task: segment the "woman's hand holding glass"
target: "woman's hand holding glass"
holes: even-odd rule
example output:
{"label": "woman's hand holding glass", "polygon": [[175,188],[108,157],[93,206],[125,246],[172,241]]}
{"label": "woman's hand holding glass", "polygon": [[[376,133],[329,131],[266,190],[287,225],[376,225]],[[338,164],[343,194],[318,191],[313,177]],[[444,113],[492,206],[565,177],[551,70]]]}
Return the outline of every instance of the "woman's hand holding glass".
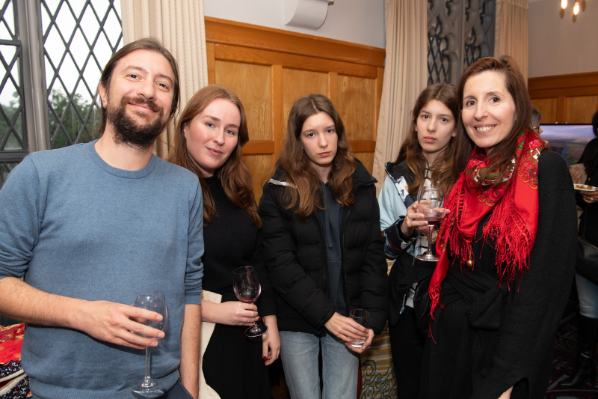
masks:
{"label": "woman's hand holding glass", "polygon": [[220,303],[215,303],[203,300],[202,303],[202,319],[205,321],[219,324],[245,326],[252,326],[258,319],[258,311],[257,306],[251,303],[245,303],[238,301],[232,301]]}
{"label": "woman's hand holding glass", "polygon": [[[425,214],[419,211],[418,207],[418,203],[414,203],[407,208],[407,213],[401,226],[401,232],[407,236],[411,236],[415,230],[426,235],[427,236],[429,232],[428,226],[428,222],[425,218]],[[439,207],[433,209],[442,215],[442,217],[450,212],[449,210],[444,208]]]}
{"label": "woman's hand holding glass", "polygon": [[[331,318],[325,324],[326,329],[340,339],[344,341],[346,346],[353,351],[359,353],[363,352],[371,343],[370,333],[367,331],[371,331],[362,326],[355,321],[347,317],[341,315],[335,312]],[[350,345],[353,341],[364,339],[366,340],[362,348],[356,348]],[[373,333],[372,331],[371,337],[373,337]]]}

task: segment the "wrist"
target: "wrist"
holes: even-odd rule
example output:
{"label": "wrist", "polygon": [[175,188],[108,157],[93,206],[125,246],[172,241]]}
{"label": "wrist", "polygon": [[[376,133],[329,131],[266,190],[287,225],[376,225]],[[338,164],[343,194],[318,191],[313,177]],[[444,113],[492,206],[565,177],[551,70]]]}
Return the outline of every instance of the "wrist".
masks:
{"label": "wrist", "polygon": [[415,228],[409,228],[406,224],[404,219],[399,222],[399,235],[401,239],[403,242],[407,242],[412,239],[415,232]]}

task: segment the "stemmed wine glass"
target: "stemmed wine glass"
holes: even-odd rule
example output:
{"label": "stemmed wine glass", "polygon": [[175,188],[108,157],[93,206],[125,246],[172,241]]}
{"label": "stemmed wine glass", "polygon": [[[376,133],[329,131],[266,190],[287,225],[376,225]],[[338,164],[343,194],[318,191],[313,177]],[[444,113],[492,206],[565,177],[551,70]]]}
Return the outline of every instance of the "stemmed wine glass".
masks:
{"label": "stemmed wine glass", "polygon": [[[252,266],[243,266],[233,270],[233,289],[238,300],[245,303],[254,303],[258,298],[261,292],[261,288],[257,273]],[[254,322],[254,325],[245,330],[245,335],[249,337],[257,337],[262,335],[268,331],[267,325],[263,324],[259,325]]]}
{"label": "stemmed wine glass", "polygon": [[426,220],[428,224],[428,248],[426,253],[416,256],[416,259],[422,260],[422,261],[435,262],[439,261],[439,258],[433,255],[431,248],[432,238],[432,233],[434,226],[442,221],[443,213],[438,211],[437,208],[441,208],[443,206],[444,198],[444,188],[437,186],[424,187],[426,186],[420,188],[418,195],[418,213],[424,214],[424,220]]}
{"label": "stemmed wine glass", "polygon": [[[163,331],[166,329],[168,316],[164,293],[157,291],[144,291],[135,293],[135,299],[132,306],[152,311],[161,314],[163,317],[161,321],[151,320],[147,320],[143,323],[150,327]],[[150,354],[151,346],[146,347],[146,361],[145,376],[143,382],[139,383],[132,383],[130,387],[134,395],[138,397],[156,397],[164,393],[164,385],[157,380],[151,378],[150,373],[151,361],[151,352]]]}

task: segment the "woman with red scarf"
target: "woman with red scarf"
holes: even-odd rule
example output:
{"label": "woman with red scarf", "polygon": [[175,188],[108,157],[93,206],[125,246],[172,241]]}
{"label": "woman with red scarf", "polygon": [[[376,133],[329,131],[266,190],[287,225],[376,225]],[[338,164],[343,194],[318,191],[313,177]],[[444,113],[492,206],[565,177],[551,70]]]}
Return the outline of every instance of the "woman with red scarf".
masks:
{"label": "woman with red scarf", "polygon": [[531,128],[532,105],[523,78],[513,58],[505,56],[500,59],[484,58],[471,65],[461,77],[458,89],[461,116],[458,128],[457,150],[470,153],[467,165],[445,200],[445,206],[449,211],[442,222],[436,246],[440,259],[432,276],[428,291],[430,300],[429,338],[426,344],[419,398],[465,399],[544,398],[552,365],[554,336],[570,291],[574,270],[576,243],[576,214],[573,184],[564,160],[557,154],[547,150],[547,145]]}

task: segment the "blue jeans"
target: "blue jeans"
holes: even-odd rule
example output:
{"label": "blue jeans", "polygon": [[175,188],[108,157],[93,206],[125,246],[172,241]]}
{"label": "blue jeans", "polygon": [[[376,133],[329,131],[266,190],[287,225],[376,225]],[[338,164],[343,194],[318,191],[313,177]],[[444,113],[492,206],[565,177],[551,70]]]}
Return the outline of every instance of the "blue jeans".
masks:
{"label": "blue jeans", "polygon": [[[319,338],[312,334],[296,332],[280,331],[281,349],[281,356],[287,385],[292,399],[354,399],[357,395],[357,383],[359,364],[359,356],[347,348],[343,342],[329,332],[325,337]],[[320,393],[320,383],[318,358],[321,343],[322,350],[322,367],[323,391]]]}
{"label": "blue jeans", "polygon": [[580,314],[585,317],[593,319],[598,319],[598,285],[595,284],[581,276],[577,274],[575,275],[579,301]]}

